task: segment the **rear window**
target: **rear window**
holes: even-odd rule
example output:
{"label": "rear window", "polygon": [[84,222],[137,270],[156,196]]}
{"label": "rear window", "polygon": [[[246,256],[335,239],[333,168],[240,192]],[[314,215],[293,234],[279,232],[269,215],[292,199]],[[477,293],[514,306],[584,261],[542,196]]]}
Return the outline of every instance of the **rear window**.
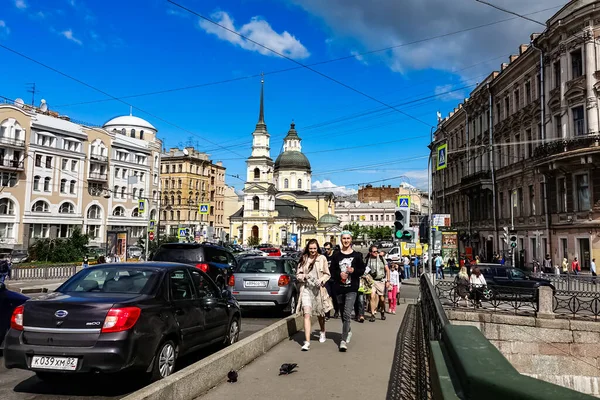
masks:
{"label": "rear window", "polygon": [[250,260],[241,260],[240,265],[237,271],[239,273],[286,273],[285,269],[284,260],[261,260],[252,259]]}
{"label": "rear window", "polygon": [[82,271],[58,290],[63,293],[72,292],[122,293],[129,294],[145,294],[149,293],[157,280],[159,275],[158,271],[131,267],[108,267],[106,268],[98,268],[86,269]]}
{"label": "rear window", "polygon": [[195,263],[203,261],[203,253],[202,248],[194,248],[160,247],[153,257],[153,261],[175,262],[184,263]]}

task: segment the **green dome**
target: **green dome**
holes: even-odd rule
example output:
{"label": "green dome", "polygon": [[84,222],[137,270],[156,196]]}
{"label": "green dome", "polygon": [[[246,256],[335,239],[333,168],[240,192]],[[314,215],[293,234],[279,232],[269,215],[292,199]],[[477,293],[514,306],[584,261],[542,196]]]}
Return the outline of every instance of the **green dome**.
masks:
{"label": "green dome", "polygon": [[339,225],[340,223],[339,219],[334,215],[330,214],[326,214],[319,218],[318,225]]}
{"label": "green dome", "polygon": [[282,170],[304,170],[310,172],[311,168],[310,163],[308,159],[304,154],[299,151],[286,151],[281,153],[276,160],[274,165],[275,171]]}

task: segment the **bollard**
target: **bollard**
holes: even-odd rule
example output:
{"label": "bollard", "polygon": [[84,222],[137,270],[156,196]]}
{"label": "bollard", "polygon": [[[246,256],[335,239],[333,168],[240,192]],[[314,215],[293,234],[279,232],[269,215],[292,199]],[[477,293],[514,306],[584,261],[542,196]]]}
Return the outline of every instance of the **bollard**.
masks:
{"label": "bollard", "polygon": [[552,288],[545,286],[541,286],[537,288],[538,305],[538,309],[536,315],[539,318],[550,319],[554,319],[555,315],[553,311],[554,301],[554,296]]}

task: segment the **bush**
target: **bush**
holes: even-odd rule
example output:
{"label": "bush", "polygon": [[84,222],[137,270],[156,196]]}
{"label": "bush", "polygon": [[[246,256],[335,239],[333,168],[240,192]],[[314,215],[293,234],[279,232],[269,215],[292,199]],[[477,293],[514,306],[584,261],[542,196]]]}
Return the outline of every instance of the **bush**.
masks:
{"label": "bush", "polygon": [[31,259],[37,261],[44,261],[56,263],[62,263],[77,262],[81,261],[86,253],[86,247],[89,243],[89,239],[87,235],[83,235],[79,229],[75,229],[70,238],[64,239],[60,238],[54,239],[41,239],[35,242],[29,249]]}

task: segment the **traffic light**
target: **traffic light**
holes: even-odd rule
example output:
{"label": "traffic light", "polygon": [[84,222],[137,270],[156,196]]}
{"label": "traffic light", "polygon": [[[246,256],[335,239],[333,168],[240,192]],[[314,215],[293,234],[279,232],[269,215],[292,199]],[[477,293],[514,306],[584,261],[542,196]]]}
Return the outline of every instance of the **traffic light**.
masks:
{"label": "traffic light", "polygon": [[423,217],[421,220],[420,224],[419,229],[420,242],[429,244],[429,239],[430,227],[429,222],[427,217]]}
{"label": "traffic light", "polygon": [[515,248],[517,247],[517,236],[516,231],[511,231],[509,235],[509,241],[510,247],[514,249]]}
{"label": "traffic light", "polygon": [[401,241],[411,241],[413,234],[412,230],[410,230],[410,209],[406,208],[397,208],[395,212],[394,233],[394,238],[398,239]]}

